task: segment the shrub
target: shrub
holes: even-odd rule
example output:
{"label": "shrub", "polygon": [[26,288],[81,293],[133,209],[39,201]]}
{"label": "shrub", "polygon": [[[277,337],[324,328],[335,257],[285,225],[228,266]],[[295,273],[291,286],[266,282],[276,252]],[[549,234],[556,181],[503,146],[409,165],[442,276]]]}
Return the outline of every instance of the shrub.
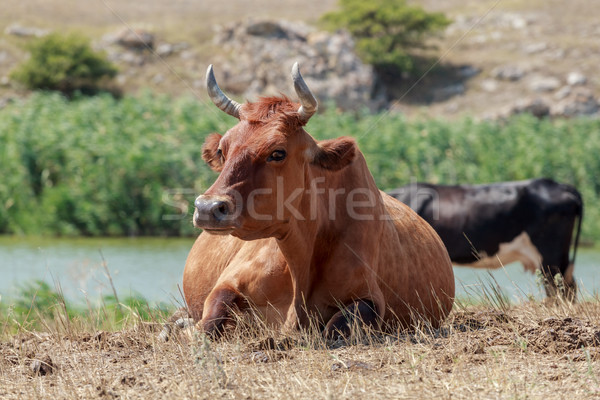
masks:
{"label": "shrub", "polygon": [[328,27],[335,29],[347,29],[355,39],[357,52],[363,60],[381,70],[393,69],[410,72],[414,69],[413,57],[409,54],[413,50],[424,48],[424,40],[432,34],[445,28],[450,22],[442,13],[429,13],[419,7],[407,5],[405,0],[374,0],[370,1],[356,0],[340,0],[341,11],[326,13],[321,19]]}
{"label": "shrub", "polygon": [[[214,182],[216,175],[202,162],[201,149],[205,136],[212,132],[226,132],[236,121],[193,98],[173,98],[148,94],[116,100],[110,96],[80,97],[68,102],[57,94],[40,93],[10,105],[0,112],[0,196],[0,234],[108,235],[177,236],[198,235],[191,222],[194,199]],[[451,121],[435,120],[408,120],[400,114],[361,114],[341,113],[330,107],[317,118],[311,119],[308,131],[320,140],[346,135],[355,137],[378,186],[383,189],[391,189],[415,180],[437,183],[478,183],[546,177],[574,185],[583,195],[585,207],[582,237],[586,240],[600,240],[600,184],[600,119],[540,120],[526,114],[502,122],[476,121],[466,118]]]}
{"label": "shrub", "polygon": [[202,193],[214,179],[214,174],[201,159],[201,146],[204,134],[216,131],[224,132],[228,125],[205,106],[193,99],[183,98],[178,100],[146,94],[137,98],[128,97],[118,100],[106,94],[92,97],[78,96],[69,101],[56,93],[37,93],[22,102],[15,102],[0,112],[0,170],[8,174],[0,182],[0,233],[73,235],[158,236],[191,235],[195,233],[190,215],[181,215],[183,204],[193,204],[194,194]]}
{"label": "shrub", "polygon": [[88,39],[76,34],[70,34],[66,35],[53,33],[28,44],[28,48],[31,54],[30,58],[15,69],[11,75],[12,79],[22,84],[29,89],[57,90],[67,94],[70,94],[77,90],[87,93],[93,93],[101,89],[105,82],[116,75],[117,71],[116,67],[107,59],[105,54],[94,51],[91,47]]}

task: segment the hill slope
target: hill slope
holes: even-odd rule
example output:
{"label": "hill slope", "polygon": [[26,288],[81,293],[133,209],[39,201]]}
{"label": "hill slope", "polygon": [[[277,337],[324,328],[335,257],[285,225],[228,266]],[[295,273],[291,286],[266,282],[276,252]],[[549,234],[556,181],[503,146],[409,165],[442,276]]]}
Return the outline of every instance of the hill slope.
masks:
{"label": "hill slope", "polygon": [[[597,110],[597,97],[600,92],[600,79],[596,67],[600,62],[600,30],[586,0],[562,1],[558,0],[525,2],[489,0],[446,1],[423,0],[416,2],[429,11],[442,11],[455,21],[437,42],[439,60],[424,64],[423,72],[388,90],[396,101],[391,108],[410,114],[423,114],[449,117],[466,114],[481,117],[496,116],[524,109],[540,113],[569,114],[568,105],[576,102],[589,113]],[[295,2],[268,0],[253,2],[234,0],[227,3],[155,0],[141,3],[106,1],[83,5],[77,1],[9,0],[0,18],[0,98],[15,95],[15,90],[7,80],[8,71],[27,55],[19,48],[27,39],[8,33],[20,27],[54,30],[78,30],[90,36],[100,45],[105,36],[130,27],[146,29],[156,34],[156,44],[171,44],[170,51],[156,55],[145,53],[136,56],[114,57],[122,70],[117,82],[129,92],[150,86],[154,90],[178,95],[188,92],[204,97],[202,83],[205,67],[220,50],[211,40],[215,25],[247,18],[280,18],[315,23],[319,16],[335,7],[335,0]]]}

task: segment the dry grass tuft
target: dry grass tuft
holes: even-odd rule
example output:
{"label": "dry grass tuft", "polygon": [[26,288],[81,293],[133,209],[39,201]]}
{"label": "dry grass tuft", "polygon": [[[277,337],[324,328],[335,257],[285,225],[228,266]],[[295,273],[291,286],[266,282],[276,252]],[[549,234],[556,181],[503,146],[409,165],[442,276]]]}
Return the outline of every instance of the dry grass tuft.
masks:
{"label": "dry grass tuft", "polygon": [[592,398],[600,395],[600,302],[596,299],[575,304],[558,301],[527,302],[499,307],[490,302],[473,305],[459,305],[439,330],[424,329],[386,334],[358,329],[348,340],[324,340],[318,331],[308,330],[286,337],[259,324],[253,319],[245,319],[222,340],[212,341],[194,329],[181,330],[166,343],[157,339],[162,324],[131,321],[126,328],[116,331],[93,330],[91,326],[75,321],[68,324],[47,325],[40,331],[21,331],[14,335],[6,335],[0,344],[0,399],[55,398],[211,398],[218,397],[241,398],[501,398]]}

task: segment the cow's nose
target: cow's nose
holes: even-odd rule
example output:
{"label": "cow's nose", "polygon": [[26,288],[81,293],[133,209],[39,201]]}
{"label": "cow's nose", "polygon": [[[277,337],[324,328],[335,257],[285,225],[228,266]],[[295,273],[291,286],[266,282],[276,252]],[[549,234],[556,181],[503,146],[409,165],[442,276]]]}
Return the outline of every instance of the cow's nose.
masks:
{"label": "cow's nose", "polygon": [[198,213],[198,217],[204,220],[221,221],[227,219],[231,214],[233,208],[230,202],[226,199],[201,195],[196,199],[194,204]]}

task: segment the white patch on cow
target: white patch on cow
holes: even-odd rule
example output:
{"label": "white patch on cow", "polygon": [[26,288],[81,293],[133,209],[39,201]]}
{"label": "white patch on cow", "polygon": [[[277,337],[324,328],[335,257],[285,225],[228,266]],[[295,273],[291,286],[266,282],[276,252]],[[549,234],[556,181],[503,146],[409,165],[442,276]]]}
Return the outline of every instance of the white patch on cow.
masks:
{"label": "white patch on cow", "polygon": [[499,244],[499,250],[494,256],[485,256],[473,263],[460,265],[474,268],[497,269],[514,262],[521,262],[525,270],[535,274],[542,261],[542,257],[538,250],[532,242],[529,236],[526,232],[522,232],[510,242]]}

